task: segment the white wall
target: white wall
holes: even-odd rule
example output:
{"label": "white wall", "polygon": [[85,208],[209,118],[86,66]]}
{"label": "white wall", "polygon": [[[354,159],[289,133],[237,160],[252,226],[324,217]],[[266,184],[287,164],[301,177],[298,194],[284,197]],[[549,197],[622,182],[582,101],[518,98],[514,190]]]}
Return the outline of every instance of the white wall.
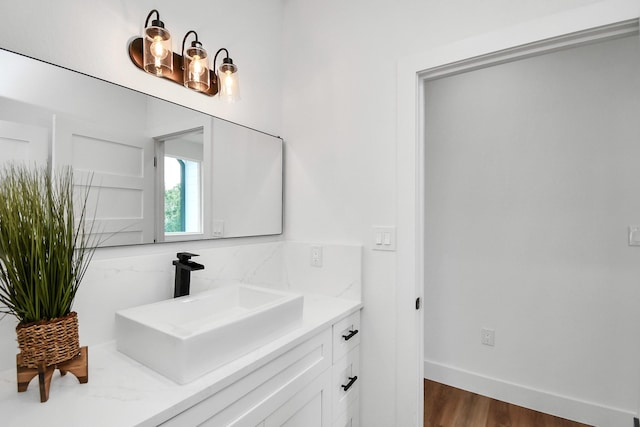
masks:
{"label": "white wall", "polygon": [[289,66],[285,75],[284,100],[284,135],[288,143],[287,160],[285,231],[288,238],[309,240],[338,239],[364,242],[363,265],[363,350],[362,425],[373,426],[410,425],[406,423],[397,424],[396,419],[412,419],[401,414],[403,408],[396,408],[395,397],[401,391],[396,388],[396,325],[396,297],[398,289],[413,284],[395,282],[396,260],[393,253],[374,252],[369,249],[372,225],[393,224],[399,214],[395,209],[395,180],[400,171],[395,168],[396,144],[396,66],[399,59],[459,40],[592,3],[591,1],[535,2],[492,1],[486,2],[461,1],[449,2],[421,1],[325,1],[299,0],[285,3],[285,48]]}

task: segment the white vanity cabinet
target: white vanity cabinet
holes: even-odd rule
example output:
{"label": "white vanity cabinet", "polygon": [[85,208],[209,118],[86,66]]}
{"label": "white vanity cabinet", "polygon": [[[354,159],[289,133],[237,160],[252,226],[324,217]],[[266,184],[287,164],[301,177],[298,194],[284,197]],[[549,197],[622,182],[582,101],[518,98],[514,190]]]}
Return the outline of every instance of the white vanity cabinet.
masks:
{"label": "white vanity cabinet", "polygon": [[[115,341],[93,346],[91,350],[90,383],[79,387],[75,378],[60,378],[52,382],[52,394],[56,400],[55,405],[37,405],[37,387],[20,394],[15,392],[15,368],[0,372],[0,401],[1,425],[45,425],[53,427],[65,425],[90,425],[94,427],[129,426],[145,427],[168,426],[190,427],[200,425],[222,427],[354,427],[359,426],[360,376],[360,311],[362,304],[357,301],[315,294],[304,296],[303,321],[300,327],[254,350],[187,384],[178,384],[130,358],[117,350]],[[65,413],[64,421],[59,416],[61,411]],[[345,390],[355,376],[359,377]]]}
{"label": "white vanity cabinet", "polygon": [[359,364],[359,310],[271,360],[224,388],[161,424],[166,427],[174,426],[253,427],[354,427],[358,425],[358,413],[359,383],[357,379]]}
{"label": "white vanity cabinet", "polygon": [[332,403],[333,427],[355,427],[359,425],[360,355],[360,312],[358,311],[337,322],[333,326],[333,353],[332,376]]}

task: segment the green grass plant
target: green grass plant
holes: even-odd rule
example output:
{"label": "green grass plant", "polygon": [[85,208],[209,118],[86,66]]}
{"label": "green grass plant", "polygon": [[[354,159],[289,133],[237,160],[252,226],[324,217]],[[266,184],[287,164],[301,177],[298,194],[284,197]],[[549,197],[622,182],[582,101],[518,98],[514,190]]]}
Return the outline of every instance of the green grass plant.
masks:
{"label": "green grass plant", "polygon": [[75,296],[95,250],[90,229],[86,229],[87,203],[89,185],[79,194],[74,194],[74,180],[71,168],[56,170],[53,178],[47,167],[10,164],[0,168],[0,312],[12,314],[23,324],[57,318],[70,313]]}

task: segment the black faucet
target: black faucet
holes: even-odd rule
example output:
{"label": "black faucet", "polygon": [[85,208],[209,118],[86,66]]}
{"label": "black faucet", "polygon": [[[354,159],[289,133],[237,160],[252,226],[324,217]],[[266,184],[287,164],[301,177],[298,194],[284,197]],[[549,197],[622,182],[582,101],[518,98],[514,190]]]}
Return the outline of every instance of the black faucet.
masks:
{"label": "black faucet", "polygon": [[199,255],[186,252],[177,253],[178,260],[174,260],[172,264],[176,266],[174,293],[174,298],[189,295],[190,287],[190,272],[204,269],[204,265],[191,261],[190,258]]}

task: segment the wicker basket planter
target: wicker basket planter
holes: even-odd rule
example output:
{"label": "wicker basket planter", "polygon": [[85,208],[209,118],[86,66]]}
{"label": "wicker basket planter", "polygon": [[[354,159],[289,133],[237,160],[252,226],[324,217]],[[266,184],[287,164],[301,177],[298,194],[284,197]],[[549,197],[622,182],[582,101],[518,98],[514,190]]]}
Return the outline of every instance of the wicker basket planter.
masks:
{"label": "wicker basket planter", "polygon": [[29,384],[34,377],[38,376],[40,401],[45,403],[49,397],[50,383],[54,372],[57,368],[63,377],[68,372],[72,373],[81,384],[88,383],[88,348],[79,346],[78,319],[76,312],[71,312],[66,315],[58,318],[25,324],[21,323],[16,327],[17,338],[20,350],[16,359],[18,393],[27,391]]}
{"label": "wicker basket planter", "polygon": [[71,310],[75,296],[98,242],[91,223],[86,223],[90,180],[82,186],[85,190],[75,193],[78,186],[70,166],[51,172],[46,165],[9,164],[0,166],[0,281],[0,312],[14,315],[19,322],[16,331],[20,352],[16,357],[18,392],[26,392],[32,378],[38,376],[41,402],[47,402],[52,374],[58,369],[62,376],[72,372],[82,384],[88,382],[88,349],[79,345],[77,314]]}
{"label": "wicker basket planter", "polygon": [[17,337],[21,358],[21,367],[28,368],[38,368],[43,363],[46,368],[72,359],[80,354],[78,327],[78,320],[76,312],[72,312],[65,316],[51,320],[35,322],[27,324],[19,324],[16,328]]}

